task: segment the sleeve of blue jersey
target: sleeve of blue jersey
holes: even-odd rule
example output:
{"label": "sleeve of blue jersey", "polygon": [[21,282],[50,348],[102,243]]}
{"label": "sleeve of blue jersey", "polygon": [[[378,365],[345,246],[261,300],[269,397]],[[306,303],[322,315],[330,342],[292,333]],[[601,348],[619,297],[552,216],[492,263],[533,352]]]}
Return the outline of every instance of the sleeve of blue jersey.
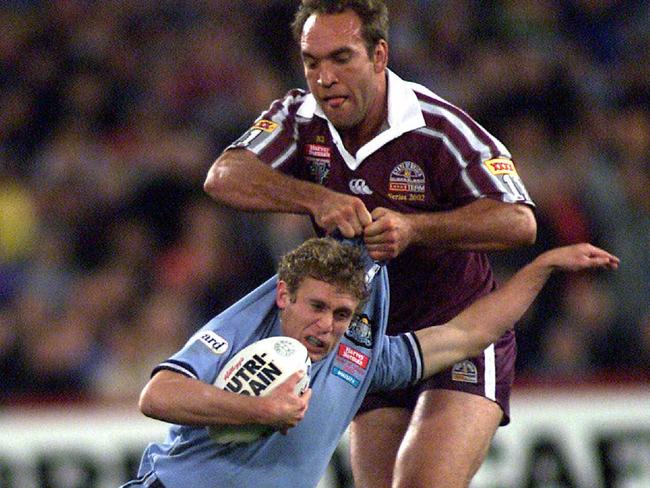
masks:
{"label": "sleeve of blue jersey", "polygon": [[189,364],[185,362],[174,359],[168,359],[161,363],[154,368],[151,374],[151,378],[158,372],[162,370],[167,370],[175,372],[194,379],[199,379],[198,375],[194,368]]}
{"label": "sleeve of blue jersey", "polygon": [[404,333],[402,336],[407,343],[409,352],[413,366],[412,371],[412,377],[411,382],[414,383],[422,379],[424,367],[423,366],[424,360],[422,350],[419,342],[414,332]]}

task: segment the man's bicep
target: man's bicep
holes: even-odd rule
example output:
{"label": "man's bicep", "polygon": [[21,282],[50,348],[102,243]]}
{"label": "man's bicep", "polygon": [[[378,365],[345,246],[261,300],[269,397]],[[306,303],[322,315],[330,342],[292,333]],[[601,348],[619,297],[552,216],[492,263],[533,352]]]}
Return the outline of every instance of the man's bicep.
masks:
{"label": "man's bicep", "polygon": [[472,344],[472,336],[468,331],[447,325],[441,325],[427,328],[416,331],[415,334],[419,342],[422,351],[424,370],[424,377],[430,376],[448,367],[465,358],[470,356]]}
{"label": "man's bicep", "polygon": [[240,170],[248,171],[263,170],[268,168],[268,164],[263,161],[260,156],[248,149],[242,148],[230,147],[225,150],[217,159],[210,170],[209,174],[216,173],[212,176],[227,176],[227,174],[218,174],[221,173],[226,173],[230,171],[236,171]]}
{"label": "man's bicep", "polygon": [[488,159],[474,158],[462,170],[459,184],[463,193],[478,198],[486,197],[507,203],[520,203],[535,206],[518,172],[514,162],[510,157],[500,156]]}

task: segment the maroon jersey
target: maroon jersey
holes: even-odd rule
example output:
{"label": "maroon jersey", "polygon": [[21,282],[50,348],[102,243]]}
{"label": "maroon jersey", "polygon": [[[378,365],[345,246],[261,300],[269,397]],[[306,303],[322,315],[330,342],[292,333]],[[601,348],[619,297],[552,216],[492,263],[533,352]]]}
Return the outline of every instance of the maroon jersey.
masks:
{"label": "maroon jersey", "polygon": [[[231,148],[245,148],[253,152],[263,161],[283,172],[360,198],[370,211],[379,206],[405,213],[445,211],[460,207],[480,198],[493,198],[504,202],[533,204],[515,169],[510,153],[500,142],[464,112],[420,85],[405,82],[388,70],[388,127],[352,155],[344,147],[338,132],[328,121],[312,95],[301,90],[292,90],[283,99],[277,100]],[[495,284],[485,253],[457,251],[412,246],[388,264],[391,291],[389,333],[393,334],[446,322],[478,297],[492,290]]]}

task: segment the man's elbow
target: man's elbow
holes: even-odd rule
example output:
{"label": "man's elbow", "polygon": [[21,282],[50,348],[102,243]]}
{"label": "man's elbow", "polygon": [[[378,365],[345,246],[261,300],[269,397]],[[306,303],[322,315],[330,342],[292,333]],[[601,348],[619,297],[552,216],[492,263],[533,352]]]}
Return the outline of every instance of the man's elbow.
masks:
{"label": "man's elbow", "polygon": [[228,187],[227,182],[227,178],[228,170],[226,164],[220,157],[211,167],[207,175],[203,185],[203,189],[209,196],[218,201],[223,200],[223,194]]}
{"label": "man's elbow", "polygon": [[537,223],[532,209],[526,205],[516,205],[513,226],[515,244],[519,246],[529,246],[535,243],[537,234]]}
{"label": "man's elbow", "polygon": [[161,403],[156,393],[155,388],[151,388],[148,384],[142,391],[139,398],[138,405],[140,412],[144,415],[151,418],[159,419],[163,407],[159,404]]}
{"label": "man's elbow", "polygon": [[495,331],[476,331],[471,337],[464,352],[464,357],[467,358],[477,357],[482,355],[487,347],[497,342],[501,336],[501,334],[496,334]]}

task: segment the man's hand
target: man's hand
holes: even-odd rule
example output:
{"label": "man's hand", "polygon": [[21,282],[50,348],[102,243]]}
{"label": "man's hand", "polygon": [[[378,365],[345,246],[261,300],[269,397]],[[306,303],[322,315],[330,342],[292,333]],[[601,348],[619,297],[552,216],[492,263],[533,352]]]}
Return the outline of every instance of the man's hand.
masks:
{"label": "man's hand", "polygon": [[364,230],[364,241],[368,250],[370,257],[379,261],[391,259],[397,257],[406,248],[411,244],[415,233],[412,223],[407,215],[402,214],[382,207],[378,207],[373,210],[372,215],[373,221]]}
{"label": "man's hand", "polygon": [[309,401],[313,390],[308,389],[300,396],[295,393],[296,385],[305,374],[302,372],[296,372],[274,390],[266,396],[260,398],[264,405],[268,421],[265,422],[284,434],[291,428],[296,426],[303,419],[308,407]]}
{"label": "man's hand", "polygon": [[538,265],[547,266],[552,270],[577,271],[594,268],[617,269],[620,262],[619,258],[599,248],[587,243],[582,243],[553,249],[542,254],[536,259]]}
{"label": "man's hand", "polygon": [[362,235],[364,227],[368,225],[372,222],[372,218],[363,201],[358,198],[343,194],[329,191],[326,196],[320,203],[313,215],[317,225],[325,230],[328,234],[338,229],[344,237],[349,238]]}

